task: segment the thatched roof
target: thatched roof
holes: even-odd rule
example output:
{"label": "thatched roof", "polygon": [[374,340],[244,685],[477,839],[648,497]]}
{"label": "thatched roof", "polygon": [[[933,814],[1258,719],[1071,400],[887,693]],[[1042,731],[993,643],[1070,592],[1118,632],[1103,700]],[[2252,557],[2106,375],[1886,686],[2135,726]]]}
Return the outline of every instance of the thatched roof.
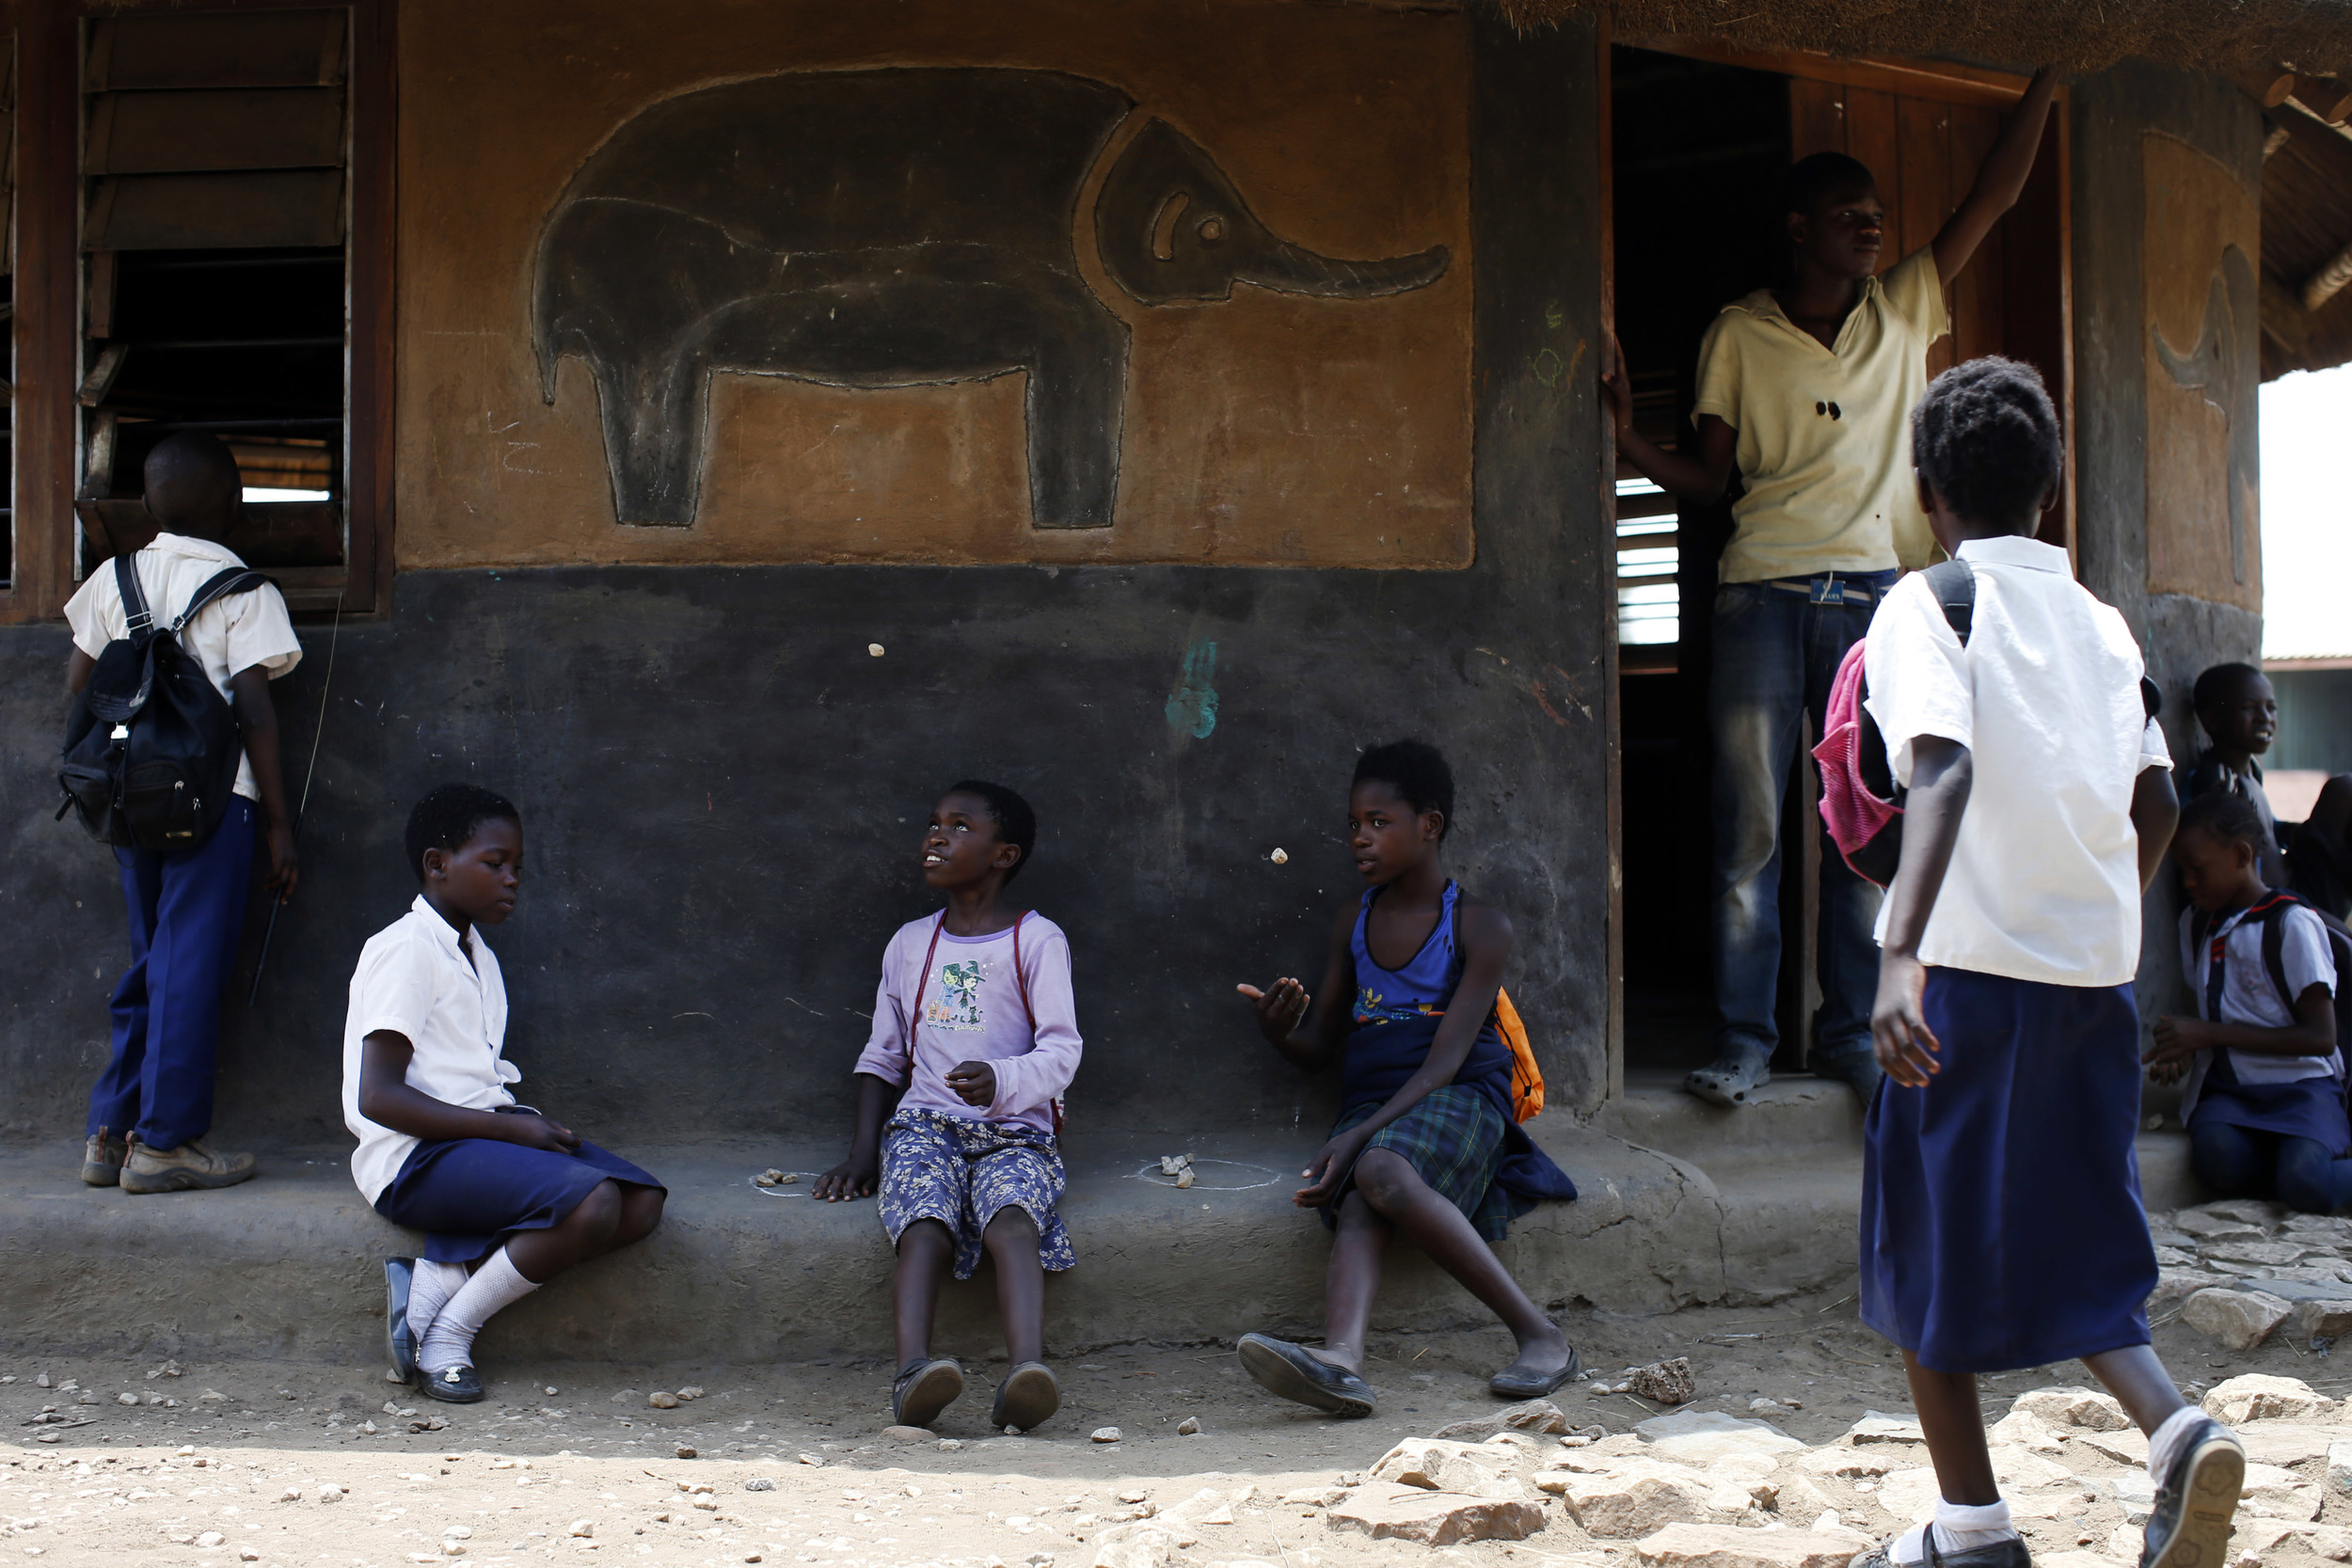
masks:
{"label": "thatched roof", "polygon": [[2248,69],[2280,60],[2301,71],[2352,78],[2352,0],[1489,0],[1522,28],[1579,16],[1607,15],[1623,35],[1706,37],[1748,50],[1800,49],[1839,54],[1954,57],[2021,68],[2050,60],[2070,71],[2098,70],[2132,57],[2179,65]]}

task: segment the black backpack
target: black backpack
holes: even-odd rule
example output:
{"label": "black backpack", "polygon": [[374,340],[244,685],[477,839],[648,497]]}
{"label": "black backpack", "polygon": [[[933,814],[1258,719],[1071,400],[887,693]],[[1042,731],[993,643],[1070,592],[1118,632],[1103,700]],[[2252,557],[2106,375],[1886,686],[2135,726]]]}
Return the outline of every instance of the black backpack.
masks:
{"label": "black backpack", "polygon": [[[2352,1047],[2352,935],[2344,923],[2290,891],[2274,890],[2249,912],[2262,927],[2261,950],[2265,972],[2291,1018],[2297,1001],[2283,968],[2283,938],[2288,910],[2297,907],[2311,910],[2322,924],[2336,973],[2333,993],[2336,1043],[2341,1059]],[[2191,952],[2203,954],[2213,922],[2201,911],[2191,922]],[[2346,1083],[2347,1095],[2352,1097],[2352,1083]],[[2202,983],[2192,975],[2192,984]]]}
{"label": "black backpack", "polygon": [[230,566],[203,583],[168,627],[157,627],[139,583],[132,553],[121,552],[113,561],[127,623],[126,635],[104,648],[70,715],[59,779],[65,797],[56,816],[74,809],[90,835],[111,846],[166,851],[191,849],[208,841],[230,804],[242,758],[242,744],[231,707],[176,638],[195,614],[218,598],[270,584],[271,579],[250,568]]}
{"label": "black backpack", "polygon": [[[1867,843],[1840,849],[1852,871],[1882,888],[1890,886],[1899,863],[1906,789],[1895,784],[1883,737],[1867,706],[1867,676],[1857,684],[1853,721],[1857,728],[1851,760],[1852,783],[1893,809],[1895,813]],[[1976,594],[1975,573],[1964,560],[1947,559],[1925,568],[1922,575],[1963,649],[1970,640]],[[2161,710],[2161,692],[2152,680],[2142,677],[2140,684],[2144,713],[2152,721]],[[1826,736],[1812,753],[1826,771],[1838,766]],[[1847,657],[1859,661],[1863,644],[1857,642]],[[1841,716],[1832,715],[1824,728],[1835,730]],[[1830,818],[1826,800],[1823,807],[1825,824]]]}

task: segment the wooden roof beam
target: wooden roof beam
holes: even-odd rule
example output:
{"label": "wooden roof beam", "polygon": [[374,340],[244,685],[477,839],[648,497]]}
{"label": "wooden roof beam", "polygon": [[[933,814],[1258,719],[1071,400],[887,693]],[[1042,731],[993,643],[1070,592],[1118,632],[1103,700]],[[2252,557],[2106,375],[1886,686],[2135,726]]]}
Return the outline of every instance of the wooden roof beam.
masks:
{"label": "wooden roof beam", "polygon": [[2307,313],[2315,313],[2352,280],[2352,245],[2348,245],[2305,280],[2300,291],[2300,304]]}
{"label": "wooden roof beam", "polygon": [[2293,97],[2318,119],[2330,125],[2341,126],[2352,116],[2352,87],[2339,78],[2300,76],[2295,78]]}
{"label": "wooden roof beam", "polygon": [[2282,65],[2273,63],[2257,68],[2233,71],[2233,77],[2240,87],[2266,109],[2276,108],[2295,93],[2297,82],[2296,73]]}

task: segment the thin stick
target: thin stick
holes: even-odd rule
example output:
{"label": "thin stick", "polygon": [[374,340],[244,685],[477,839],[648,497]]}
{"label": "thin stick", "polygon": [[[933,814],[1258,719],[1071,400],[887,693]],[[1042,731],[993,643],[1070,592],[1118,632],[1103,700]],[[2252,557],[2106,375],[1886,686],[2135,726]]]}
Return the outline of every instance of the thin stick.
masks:
{"label": "thin stick", "polygon": [[[329,658],[322,687],[321,708],[292,832],[297,837],[307,808],[326,716],[337,651],[339,647],[342,596],[339,593],[331,632]],[[248,1008],[257,1006],[260,990],[278,919],[285,901],[282,897],[272,901],[248,995]]]}

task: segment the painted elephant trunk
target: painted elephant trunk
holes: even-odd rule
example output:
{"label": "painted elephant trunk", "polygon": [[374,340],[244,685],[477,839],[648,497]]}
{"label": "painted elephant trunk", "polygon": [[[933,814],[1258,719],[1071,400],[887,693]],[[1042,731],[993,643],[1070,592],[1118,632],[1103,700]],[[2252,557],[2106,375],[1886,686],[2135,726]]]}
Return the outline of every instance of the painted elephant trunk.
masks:
{"label": "painted elephant trunk", "polygon": [[1289,243],[1277,243],[1263,258],[1235,266],[1236,280],[1277,291],[1346,299],[1370,298],[1409,292],[1427,286],[1444,273],[1451,258],[1442,245],[1406,256],[1373,261],[1356,261],[1329,258]]}

